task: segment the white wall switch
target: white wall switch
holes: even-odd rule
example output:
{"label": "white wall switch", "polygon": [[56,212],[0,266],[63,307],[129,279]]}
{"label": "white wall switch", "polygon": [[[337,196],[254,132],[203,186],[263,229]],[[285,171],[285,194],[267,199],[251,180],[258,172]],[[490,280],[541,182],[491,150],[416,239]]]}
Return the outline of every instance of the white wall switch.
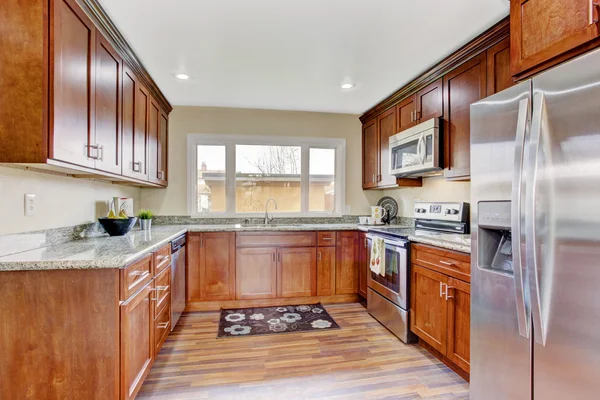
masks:
{"label": "white wall switch", "polygon": [[35,194],[25,194],[25,200],[24,204],[25,212],[25,216],[31,216],[35,215]]}

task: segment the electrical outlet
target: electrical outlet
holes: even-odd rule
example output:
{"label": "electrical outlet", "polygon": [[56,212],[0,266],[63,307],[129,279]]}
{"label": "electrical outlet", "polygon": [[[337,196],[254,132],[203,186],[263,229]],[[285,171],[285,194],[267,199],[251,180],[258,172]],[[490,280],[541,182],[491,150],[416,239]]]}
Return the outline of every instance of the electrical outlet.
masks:
{"label": "electrical outlet", "polygon": [[25,216],[31,216],[35,215],[35,194],[25,194],[25,200],[24,204],[25,212]]}

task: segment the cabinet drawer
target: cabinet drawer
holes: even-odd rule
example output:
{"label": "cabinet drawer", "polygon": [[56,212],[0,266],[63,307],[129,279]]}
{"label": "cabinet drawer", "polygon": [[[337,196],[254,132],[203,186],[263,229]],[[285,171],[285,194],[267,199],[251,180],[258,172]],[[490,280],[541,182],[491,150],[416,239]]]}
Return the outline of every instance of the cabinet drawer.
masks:
{"label": "cabinet drawer", "polygon": [[148,255],[142,259],[120,270],[120,298],[122,301],[126,300],[149,282],[152,280],[152,255]]}
{"label": "cabinet drawer", "polygon": [[166,268],[155,278],[154,285],[155,296],[154,297],[154,315],[158,316],[159,312],[165,307],[169,300],[171,296],[171,272],[170,268]]}
{"label": "cabinet drawer", "polygon": [[154,276],[157,276],[163,270],[170,265],[171,259],[171,244],[169,243],[153,253],[154,257]]}
{"label": "cabinet drawer", "polygon": [[171,305],[169,300],[166,305],[160,313],[156,316],[154,323],[154,330],[155,348],[154,355],[156,356],[159,352],[170,331],[171,325]]}
{"label": "cabinet drawer", "polygon": [[237,236],[236,243],[237,247],[307,247],[316,246],[317,240],[315,232],[282,232],[278,233],[270,232],[246,232],[242,233],[238,233]]}
{"label": "cabinet drawer", "polygon": [[464,281],[470,282],[470,255],[468,254],[447,250],[432,246],[420,244],[413,244],[411,248],[411,259],[412,263],[440,272]]}
{"label": "cabinet drawer", "polygon": [[336,244],[336,236],[335,232],[326,231],[324,232],[318,232],[317,235],[317,245],[321,247],[324,246],[335,246]]}

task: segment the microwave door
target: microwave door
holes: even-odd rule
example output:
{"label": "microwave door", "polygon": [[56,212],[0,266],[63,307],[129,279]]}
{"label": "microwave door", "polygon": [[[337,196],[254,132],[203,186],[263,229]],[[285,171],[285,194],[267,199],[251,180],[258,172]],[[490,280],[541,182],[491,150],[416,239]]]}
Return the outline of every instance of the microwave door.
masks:
{"label": "microwave door", "polygon": [[405,172],[403,171],[409,172],[412,170],[421,168],[422,164],[421,145],[421,134],[417,135],[414,135],[396,143],[391,146],[390,161],[390,174],[397,174]]}

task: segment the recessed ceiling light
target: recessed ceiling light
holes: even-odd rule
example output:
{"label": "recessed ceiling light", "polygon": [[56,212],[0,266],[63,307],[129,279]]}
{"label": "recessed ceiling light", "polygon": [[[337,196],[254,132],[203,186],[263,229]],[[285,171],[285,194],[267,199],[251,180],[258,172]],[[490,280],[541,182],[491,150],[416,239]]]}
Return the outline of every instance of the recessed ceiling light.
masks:
{"label": "recessed ceiling light", "polygon": [[354,84],[352,83],[343,83],[341,86],[342,89],[350,89],[354,87]]}
{"label": "recessed ceiling light", "polygon": [[186,74],[183,73],[179,73],[175,75],[176,77],[177,78],[181,80],[185,80],[189,79],[189,76]]}

